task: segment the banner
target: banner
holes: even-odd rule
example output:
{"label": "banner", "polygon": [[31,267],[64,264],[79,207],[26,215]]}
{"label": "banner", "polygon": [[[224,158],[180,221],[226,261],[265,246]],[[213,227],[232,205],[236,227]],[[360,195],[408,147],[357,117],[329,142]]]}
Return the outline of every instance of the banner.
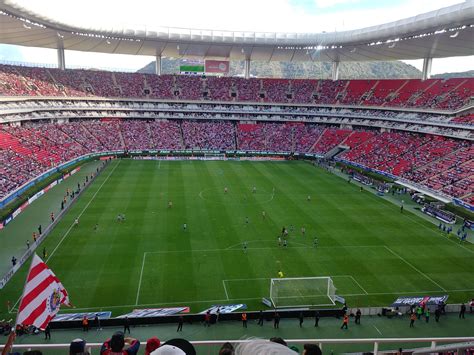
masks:
{"label": "banner", "polygon": [[186,313],[190,312],[190,307],[173,307],[171,308],[159,308],[141,309],[137,309],[133,310],[133,312],[116,317],[117,318],[126,318],[124,317],[133,318],[145,318],[154,317],[169,316],[177,314]]}
{"label": "banner", "polygon": [[228,74],[229,72],[230,66],[229,61],[215,60],[206,60],[205,63],[205,72],[208,73],[213,73]]}
{"label": "banner", "polygon": [[474,222],[466,219],[463,224],[466,228],[473,230],[474,230]]}
{"label": "banner", "polygon": [[53,321],[53,322],[60,321],[75,321],[82,320],[85,316],[90,320],[94,320],[96,315],[101,319],[109,319],[111,316],[112,312],[110,311],[104,311],[100,312],[97,312],[79,313],[57,314]]}
{"label": "banner", "polygon": [[262,303],[268,307],[271,308],[273,307],[272,303],[269,299],[265,298],[262,298]]}
{"label": "banner", "polygon": [[211,307],[202,311],[198,314],[206,314],[209,310],[211,314],[213,314],[217,313],[217,309],[219,309],[219,314],[224,314],[231,313],[237,310],[243,309],[247,309],[247,305],[245,304],[232,304],[228,305],[214,305]]}
{"label": "banner", "polygon": [[447,294],[442,296],[403,296],[399,297],[393,302],[391,306],[394,307],[406,306],[417,305],[425,304],[426,305],[437,305],[442,302],[445,304],[449,296]]}

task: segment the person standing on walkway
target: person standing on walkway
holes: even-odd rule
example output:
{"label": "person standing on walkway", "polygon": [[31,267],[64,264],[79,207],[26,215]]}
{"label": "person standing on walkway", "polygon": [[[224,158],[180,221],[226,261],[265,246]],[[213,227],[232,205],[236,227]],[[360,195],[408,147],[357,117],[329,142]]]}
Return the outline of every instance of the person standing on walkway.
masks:
{"label": "person standing on walkway", "polygon": [[210,320],[211,314],[210,316],[210,312],[209,310],[205,313],[204,318],[204,323],[206,327],[210,327]]}
{"label": "person standing on walkway", "polygon": [[129,335],[130,333],[130,321],[127,315],[124,319],[124,333],[125,335],[128,330]]}
{"label": "person standing on walkway", "polygon": [[340,329],[348,329],[349,316],[346,313],[343,318],[343,323]]}
{"label": "person standing on walkway", "polygon": [[438,322],[439,322],[440,317],[441,313],[441,311],[439,307],[437,307],[435,311],[435,321]]}
{"label": "person standing on walkway", "polygon": [[241,314],[241,318],[242,322],[244,328],[247,328],[247,316],[246,312],[244,312]]}
{"label": "person standing on walkway", "polygon": [[355,316],[355,324],[361,325],[360,324],[361,315],[361,311],[362,310],[358,309]]}
{"label": "person standing on walkway", "polygon": [[258,325],[263,326],[263,322],[264,318],[263,312],[261,309],[259,313]]}
{"label": "person standing on walkway", "polygon": [[423,313],[423,308],[420,306],[418,306],[416,310],[417,314],[418,321],[419,320],[420,320]]}
{"label": "person standing on walkway", "polygon": [[84,315],[82,322],[83,331],[86,332],[88,332],[89,328],[89,322],[87,316],[88,315]]}
{"label": "person standing on walkway", "polygon": [[426,323],[429,323],[430,315],[430,311],[428,307],[427,306],[425,313],[425,317]]}
{"label": "person standing on walkway", "polygon": [[46,327],[44,333],[45,331],[45,340],[51,340],[51,330],[50,325],[49,323]]}
{"label": "person standing on walkway", "polygon": [[280,316],[278,312],[275,312],[274,319],[274,329],[279,329]]}
{"label": "person standing on walkway", "polygon": [[410,318],[410,328],[414,327],[415,319],[416,321],[417,317],[415,313],[411,313]]}
{"label": "person standing on walkway", "polygon": [[299,314],[299,326],[301,329],[304,321],[304,316],[302,310]]}
{"label": "person standing on walkway", "polygon": [[178,325],[177,332],[178,332],[182,331],[183,325],[183,320],[184,322],[183,316],[179,316],[178,321]]}
{"label": "person standing on walkway", "polygon": [[318,327],[319,327],[319,323],[320,317],[319,311],[316,311],[315,314],[315,325],[313,326]]}
{"label": "person standing on walkway", "polygon": [[95,316],[94,321],[96,328],[97,331],[103,330],[101,328],[100,322],[100,319],[98,315],[98,313],[96,313]]}
{"label": "person standing on walkway", "polygon": [[463,303],[460,308],[459,318],[465,319],[465,317],[466,305]]}
{"label": "person standing on walkway", "polygon": [[215,314],[216,314],[216,325],[219,321],[220,313],[220,307],[218,307]]}

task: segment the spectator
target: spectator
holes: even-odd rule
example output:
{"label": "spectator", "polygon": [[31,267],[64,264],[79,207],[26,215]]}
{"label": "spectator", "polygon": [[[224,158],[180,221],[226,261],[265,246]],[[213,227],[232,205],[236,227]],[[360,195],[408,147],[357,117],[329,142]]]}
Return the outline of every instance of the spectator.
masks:
{"label": "spectator", "polygon": [[[132,338],[124,338],[123,332],[119,331],[114,333],[111,339],[109,339],[103,343],[100,352],[101,355],[113,355],[117,354],[130,355],[136,355],[140,346],[140,342],[136,339]],[[127,345],[127,348],[124,346]]]}
{"label": "spectator", "polygon": [[289,355],[295,355],[295,352],[284,345],[270,341],[258,339],[249,342],[241,343],[236,346],[235,351],[235,355],[253,355],[257,354],[262,355],[268,354]]}
{"label": "spectator", "polygon": [[219,355],[233,355],[234,353],[234,348],[232,344],[228,342],[227,342],[223,344],[219,351]]}
{"label": "spectator", "polygon": [[167,341],[154,351],[149,354],[152,355],[163,355],[176,354],[195,355],[196,353],[194,346],[188,341],[184,339],[177,338],[173,339]]}
{"label": "spectator", "polygon": [[322,355],[322,352],[318,345],[314,344],[304,344],[304,349],[302,354],[305,355]]}
{"label": "spectator", "polygon": [[86,341],[82,339],[78,338],[76,339],[75,339],[70,343],[69,352],[70,355],[90,355],[90,354],[86,349]]}
{"label": "spectator", "polygon": [[145,351],[145,355],[149,355],[155,350],[160,347],[161,343],[159,339],[157,337],[153,337],[148,339],[146,344]]}

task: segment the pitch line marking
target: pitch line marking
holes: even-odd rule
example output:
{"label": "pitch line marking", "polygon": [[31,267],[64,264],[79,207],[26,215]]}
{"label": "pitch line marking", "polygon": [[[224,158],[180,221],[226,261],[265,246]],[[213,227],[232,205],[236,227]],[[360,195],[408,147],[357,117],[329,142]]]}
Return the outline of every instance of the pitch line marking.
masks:
{"label": "pitch line marking", "polygon": [[144,252],[142,264],[140,276],[138,286],[136,298],[136,303],[134,304],[138,305],[139,296],[141,287],[143,273],[144,269],[145,261],[147,253],[148,252]]}
{"label": "pitch line marking", "polygon": [[222,282],[226,296],[227,300],[229,300],[229,296],[227,290],[225,282],[227,280],[222,280]]}
{"label": "pitch line marking", "polygon": [[352,279],[365,294],[367,295],[369,294],[361,285],[352,275],[347,275],[350,276]]}
{"label": "pitch line marking", "polygon": [[402,257],[396,253],[391,249],[389,247],[385,246],[386,249],[391,253],[397,257],[412,268],[423,276],[437,286],[442,290],[446,292],[448,291],[438,283],[431,278],[427,275],[421,271],[412,264]]}
{"label": "pitch line marking", "polygon": [[[79,219],[92,202],[98,193],[118,166],[120,164],[121,160],[119,160],[119,161],[112,170],[94,194],[90,200],[83,209],[77,217]],[[65,233],[62,238],[53,250],[50,255],[46,260],[46,264],[52,257],[56,251],[70,232],[74,226],[74,221]],[[19,302],[21,300],[21,296],[20,296],[12,308],[14,308]]]}
{"label": "pitch line marking", "polygon": [[374,327],[380,335],[383,335],[381,331],[374,325],[373,324]]}
{"label": "pitch line marking", "polygon": [[352,275],[329,275],[330,278],[334,278],[343,277],[351,278],[358,287],[363,291],[365,295],[369,295],[369,294],[361,285]]}

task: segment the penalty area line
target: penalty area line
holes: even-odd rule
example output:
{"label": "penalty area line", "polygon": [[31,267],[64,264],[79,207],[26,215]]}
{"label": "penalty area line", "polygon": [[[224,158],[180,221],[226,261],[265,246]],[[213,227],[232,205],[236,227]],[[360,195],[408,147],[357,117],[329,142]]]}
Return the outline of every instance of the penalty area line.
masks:
{"label": "penalty area line", "polygon": [[137,290],[136,301],[135,305],[138,305],[139,296],[141,287],[142,280],[144,268],[147,252],[144,252],[142,263],[142,264],[139,281]]}
{"label": "penalty area line", "polygon": [[227,300],[229,300],[229,297],[225,282],[226,282],[226,280],[222,280],[222,282],[226,296]]}

